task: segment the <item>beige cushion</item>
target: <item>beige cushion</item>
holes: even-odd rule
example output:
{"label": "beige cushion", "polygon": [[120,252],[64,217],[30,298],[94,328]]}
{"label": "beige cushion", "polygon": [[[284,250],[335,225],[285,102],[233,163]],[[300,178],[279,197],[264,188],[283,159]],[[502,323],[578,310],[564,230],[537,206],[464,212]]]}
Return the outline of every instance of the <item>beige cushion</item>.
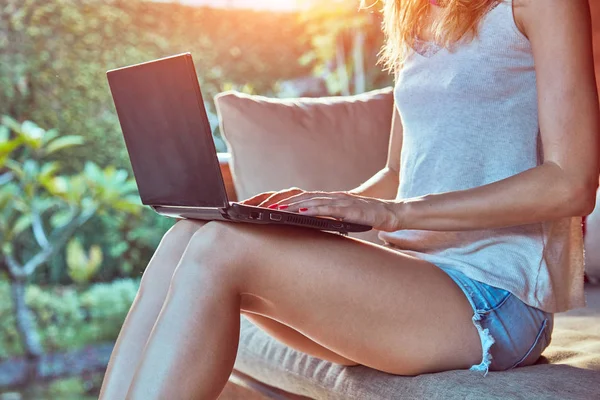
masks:
{"label": "beige cushion", "polygon": [[[297,187],[306,190],[349,190],[358,186],[384,167],[386,162],[393,108],[393,98],[392,87],[353,96],[316,98],[275,99],[229,91],[216,95],[215,100],[223,135],[232,157],[232,175],[238,199],[242,200],[259,193]],[[376,237],[377,230],[353,236],[378,243],[382,242]]]}

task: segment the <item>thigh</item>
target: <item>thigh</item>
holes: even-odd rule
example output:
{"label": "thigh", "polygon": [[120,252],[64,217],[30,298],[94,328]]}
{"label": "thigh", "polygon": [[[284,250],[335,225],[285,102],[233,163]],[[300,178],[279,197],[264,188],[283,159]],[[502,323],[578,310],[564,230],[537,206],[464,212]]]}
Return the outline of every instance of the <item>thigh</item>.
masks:
{"label": "thigh", "polygon": [[322,346],[350,360],[386,372],[407,375],[469,367],[481,359],[482,352],[480,339],[471,319],[473,314],[470,304],[461,290],[448,275],[435,265],[388,248],[356,239],[314,230],[294,227],[211,222],[198,231],[199,238],[206,234],[214,239],[211,243],[222,243],[216,251],[227,252],[227,258],[236,255],[242,262],[237,264],[234,275],[242,297],[242,308],[268,317],[291,327]]}
{"label": "thigh", "polygon": [[[145,297],[154,304],[154,312],[151,317],[153,322],[162,306],[174,271],[188,243],[192,237],[207,221],[184,219],[173,225],[164,235],[143,276],[141,287],[152,296]],[[292,328],[268,317],[246,311],[242,309],[242,313],[256,325],[278,340],[293,348],[319,358],[342,365],[357,365],[352,361],[347,359],[316,343]]]}
{"label": "thigh", "polygon": [[327,361],[341,365],[352,366],[358,365],[358,363],[343,357],[308,338],[293,328],[270,318],[262,315],[242,310],[242,314],[249,320],[271,336],[277,340],[296,350]]}

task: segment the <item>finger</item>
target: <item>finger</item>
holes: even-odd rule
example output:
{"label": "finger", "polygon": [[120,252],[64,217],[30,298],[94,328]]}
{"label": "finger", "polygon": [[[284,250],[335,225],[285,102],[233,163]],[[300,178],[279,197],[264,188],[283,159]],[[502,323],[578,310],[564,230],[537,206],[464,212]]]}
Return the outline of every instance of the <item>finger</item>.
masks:
{"label": "finger", "polygon": [[368,225],[372,225],[373,221],[362,212],[354,207],[350,206],[328,205],[321,205],[302,209],[307,211],[298,212],[302,215],[325,217],[331,217],[346,222]]}
{"label": "finger", "polygon": [[266,198],[270,196],[273,192],[264,192],[266,193],[261,193],[247,199],[239,202],[240,204],[251,205],[257,205],[261,202]]}
{"label": "finger", "polygon": [[306,207],[302,208],[302,210],[307,210],[300,212],[300,214],[310,216],[316,216],[331,217],[342,220],[350,222],[351,216],[349,215],[350,207],[345,207],[337,205],[316,205],[318,206]]}
{"label": "finger", "polygon": [[259,204],[265,200],[267,198],[277,192],[271,191],[270,192],[266,192],[258,194],[254,196],[240,202],[239,201],[240,204],[251,205],[255,206]]}
{"label": "finger", "polygon": [[290,197],[304,192],[305,191],[299,188],[294,187],[277,192],[275,192],[265,199],[258,205],[261,207],[268,207],[272,205],[280,202]]}
{"label": "finger", "polygon": [[305,192],[290,197],[286,199],[279,202],[280,205],[287,206],[302,201],[319,198],[326,198],[331,200],[334,199],[339,200],[348,198],[348,195],[341,192],[312,191],[303,191]]}
{"label": "finger", "polygon": [[327,194],[314,197],[314,196],[302,198],[300,197],[293,199],[298,201],[288,202],[291,200],[286,200],[283,204],[284,209],[287,211],[291,211],[295,212],[300,208],[307,207],[311,207],[323,205],[332,205],[349,206],[355,204],[358,206],[357,200],[355,199],[334,194]]}
{"label": "finger", "polygon": [[280,209],[284,209],[285,211],[296,212],[301,208],[311,207],[323,205],[338,205],[342,202],[344,202],[344,200],[337,199],[330,197],[319,196],[321,197],[311,197],[307,198],[280,206]]}

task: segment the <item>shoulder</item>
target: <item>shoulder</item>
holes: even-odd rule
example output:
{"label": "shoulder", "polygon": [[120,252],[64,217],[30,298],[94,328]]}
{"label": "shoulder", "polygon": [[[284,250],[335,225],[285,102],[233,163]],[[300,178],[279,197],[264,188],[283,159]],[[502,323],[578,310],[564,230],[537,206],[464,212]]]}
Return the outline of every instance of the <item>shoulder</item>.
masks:
{"label": "shoulder", "polygon": [[[530,39],[535,32],[546,31],[549,35],[553,28],[560,26],[566,26],[575,28],[588,25],[590,18],[590,10],[588,0],[512,0],[513,13],[516,25],[525,36]],[[580,32],[580,34],[586,34],[589,32]]]}

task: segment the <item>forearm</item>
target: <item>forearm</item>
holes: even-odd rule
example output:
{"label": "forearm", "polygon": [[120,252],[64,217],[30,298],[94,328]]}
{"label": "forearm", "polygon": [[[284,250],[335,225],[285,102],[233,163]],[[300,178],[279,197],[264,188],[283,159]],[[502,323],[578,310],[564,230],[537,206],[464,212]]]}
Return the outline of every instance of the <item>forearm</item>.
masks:
{"label": "forearm", "polygon": [[387,167],[385,167],[370,178],[365,182],[356,188],[349,191],[349,193],[367,197],[391,200],[395,199],[397,193],[399,181],[399,174],[395,171]]}
{"label": "forearm", "polygon": [[471,230],[495,228],[533,223],[566,217],[589,214],[592,210],[597,183],[591,187],[576,186],[573,181],[557,164],[547,163],[511,177],[483,186],[465,190],[430,195],[398,201],[397,207],[400,229],[412,229],[450,231]]}

